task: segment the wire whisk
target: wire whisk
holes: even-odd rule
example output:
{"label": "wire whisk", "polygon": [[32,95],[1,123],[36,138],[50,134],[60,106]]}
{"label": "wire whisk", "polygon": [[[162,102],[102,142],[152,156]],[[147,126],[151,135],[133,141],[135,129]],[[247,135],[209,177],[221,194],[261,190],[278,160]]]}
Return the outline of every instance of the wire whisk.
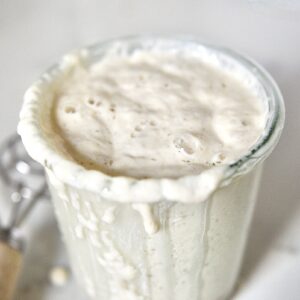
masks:
{"label": "wire whisk", "polygon": [[[38,200],[44,198],[49,198],[49,196],[44,173],[42,166],[30,158],[23,146],[21,139],[18,134],[15,134],[7,139],[0,147],[0,177],[10,193],[8,207],[8,212],[4,215],[0,215],[0,240],[7,240],[11,239],[13,231],[21,225],[33,208]],[[0,213],[1,211],[1,201],[0,203]]]}

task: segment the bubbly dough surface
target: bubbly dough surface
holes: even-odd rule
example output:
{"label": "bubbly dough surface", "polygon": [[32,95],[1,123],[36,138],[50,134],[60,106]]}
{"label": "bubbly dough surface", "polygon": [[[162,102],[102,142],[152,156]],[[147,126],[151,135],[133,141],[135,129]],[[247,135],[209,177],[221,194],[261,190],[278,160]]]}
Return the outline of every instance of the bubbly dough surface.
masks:
{"label": "bubbly dough surface", "polygon": [[202,59],[183,52],[139,50],[129,55],[107,55],[97,62],[89,66],[83,63],[78,63],[59,86],[56,96],[53,117],[56,129],[65,142],[68,151],[73,159],[88,169],[100,170],[111,175],[123,175],[139,178],[156,177],[154,178],[166,177],[174,178],[185,175],[196,174],[212,166],[232,163],[245,155],[256,142],[264,130],[266,119],[266,114],[263,102],[254,91],[235,75]]}

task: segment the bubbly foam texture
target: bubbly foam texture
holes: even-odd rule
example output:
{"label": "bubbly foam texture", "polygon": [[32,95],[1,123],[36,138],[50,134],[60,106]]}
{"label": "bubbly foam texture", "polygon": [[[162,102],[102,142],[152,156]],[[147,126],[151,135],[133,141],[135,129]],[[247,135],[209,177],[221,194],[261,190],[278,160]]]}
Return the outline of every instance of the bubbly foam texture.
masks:
{"label": "bubbly foam texture", "polygon": [[196,55],[184,49],[180,51],[162,49],[158,50],[140,49],[131,53],[119,54],[109,51],[93,64],[89,64],[79,58],[57,90],[55,106],[53,115],[56,129],[65,142],[68,153],[79,163],[88,169],[100,170],[111,175],[124,175],[138,178],[151,177],[176,177],[198,173],[213,166],[233,163],[246,154],[262,134],[266,121],[266,108],[259,92],[250,84],[251,80],[238,74],[233,68],[224,67],[220,64],[212,63],[204,53]]}

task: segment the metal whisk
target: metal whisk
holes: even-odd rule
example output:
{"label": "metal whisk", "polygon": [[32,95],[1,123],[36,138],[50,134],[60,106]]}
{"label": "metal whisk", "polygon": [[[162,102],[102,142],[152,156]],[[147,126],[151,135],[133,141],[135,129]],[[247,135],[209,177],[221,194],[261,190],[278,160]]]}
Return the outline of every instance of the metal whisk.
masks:
{"label": "metal whisk", "polygon": [[[12,136],[0,146],[0,177],[10,193],[9,200],[4,203],[3,197],[0,198],[0,290],[1,300],[6,300],[11,299],[16,281],[18,272],[20,268],[22,258],[21,253],[23,242],[21,238],[16,235],[16,229],[20,227],[39,199],[45,198],[49,198],[44,172],[41,166],[30,158],[26,152],[19,136],[15,134]],[[5,203],[6,209],[3,209]]]}

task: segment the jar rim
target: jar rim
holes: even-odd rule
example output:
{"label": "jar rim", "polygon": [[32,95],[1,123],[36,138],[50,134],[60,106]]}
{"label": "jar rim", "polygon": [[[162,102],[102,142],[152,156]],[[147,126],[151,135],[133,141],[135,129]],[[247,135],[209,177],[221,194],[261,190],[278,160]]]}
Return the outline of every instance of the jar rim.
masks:
{"label": "jar rim", "polygon": [[[63,181],[73,186],[99,192],[101,183],[118,179],[123,182],[127,180],[128,185],[131,186],[138,182],[155,182],[159,184],[165,181],[185,181],[186,178],[196,177],[200,175],[185,175],[174,179],[162,178],[133,178],[129,176],[112,176],[97,170],[89,170],[74,162],[69,161],[50,147],[43,137],[43,133],[38,121],[38,109],[41,96],[40,89],[44,89],[48,87],[55,78],[57,78],[65,72],[65,65],[61,63],[54,66],[42,75],[40,79],[28,89],[24,97],[24,104],[20,116],[20,121],[18,127],[18,131],[29,154],[36,160],[49,169],[49,163],[53,172]],[[95,57],[114,42],[125,42],[131,44],[134,48],[138,45],[142,46],[145,42],[164,41],[179,44],[193,44],[228,56],[240,64],[256,77],[266,92],[269,112],[265,130],[263,135],[253,147],[248,152],[235,162],[229,165],[225,165],[225,172],[223,173],[222,184],[225,184],[240,175],[248,172],[257,164],[263,161],[272,151],[278,142],[284,123],[284,105],[281,93],[276,83],[267,71],[255,61],[235,51],[222,47],[209,45],[200,41],[196,38],[184,37],[144,36],[134,36],[132,37],[118,38],[104,42],[98,43],[83,49],[92,57]],[[89,182],[94,180],[98,184],[97,188]]]}

